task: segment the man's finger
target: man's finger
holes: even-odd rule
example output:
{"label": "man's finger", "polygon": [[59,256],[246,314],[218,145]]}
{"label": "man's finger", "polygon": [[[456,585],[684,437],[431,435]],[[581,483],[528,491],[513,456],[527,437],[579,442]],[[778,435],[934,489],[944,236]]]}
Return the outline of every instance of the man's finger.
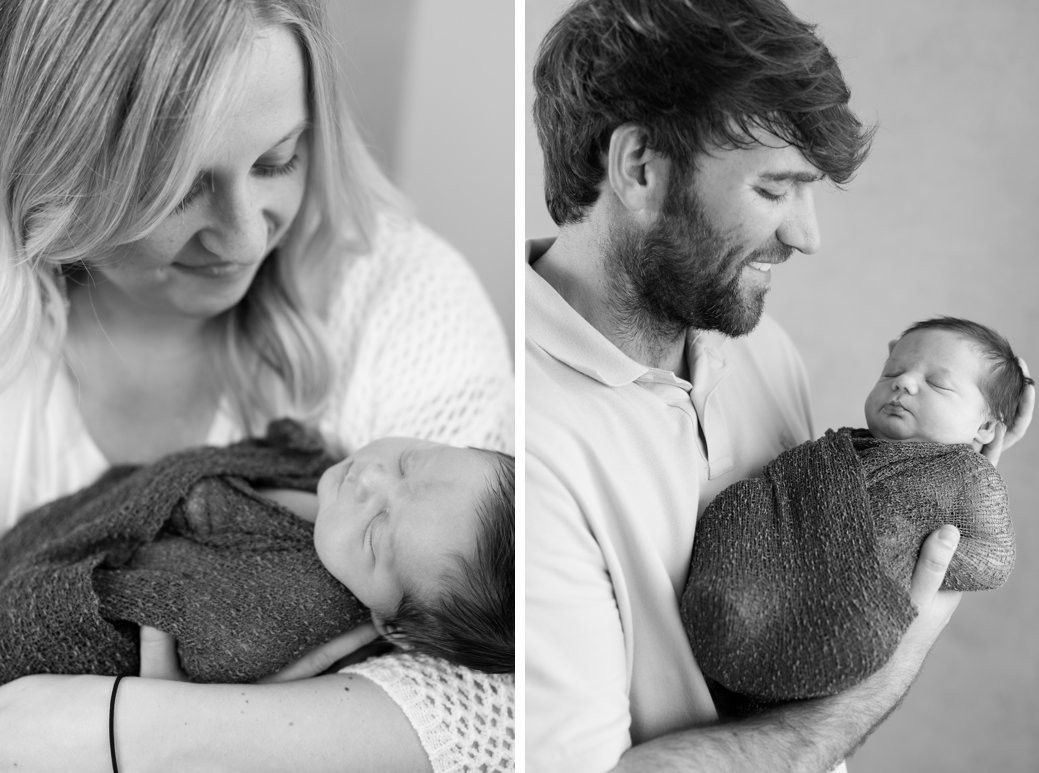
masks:
{"label": "man's finger", "polygon": [[993,466],[997,466],[1002,453],[1006,446],[1007,428],[1002,422],[997,422],[995,427],[993,439],[982,448],[982,453]]}
{"label": "man's finger", "polygon": [[147,626],[140,626],[140,676],[179,681],[185,680],[185,676],[180,667],[176,649],[176,641],[173,636],[154,628]]}
{"label": "man's finger", "polygon": [[910,595],[913,602],[918,608],[932,601],[940,588],[950,561],[958,545],[960,535],[956,527],[947,524],[929,535],[922,546],[914,572],[910,589]]}
{"label": "man's finger", "polygon": [[[1032,420],[1036,399],[1036,390],[1034,384],[1029,384],[1025,389],[1005,441],[1004,448],[1008,448],[1020,440],[1026,432]],[[1026,378],[1030,378],[1030,373],[1026,363],[1022,358],[1018,358],[1018,362]]]}
{"label": "man's finger", "polygon": [[277,683],[316,676],[326,671],[335,663],[378,638],[379,634],[373,625],[369,623],[358,627],[328,642],[309,652],[296,662],[277,672],[260,680],[260,683]]}

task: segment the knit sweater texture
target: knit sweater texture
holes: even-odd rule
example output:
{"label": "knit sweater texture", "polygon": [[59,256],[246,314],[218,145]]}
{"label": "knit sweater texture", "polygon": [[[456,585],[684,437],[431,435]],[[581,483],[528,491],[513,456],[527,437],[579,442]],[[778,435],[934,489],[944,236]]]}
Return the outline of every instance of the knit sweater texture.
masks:
{"label": "knit sweater texture", "polygon": [[227,448],[206,447],[174,454],[146,467],[115,467],[90,487],[29,513],[0,542],[0,684],[33,673],[137,674],[139,669],[138,625],[151,625],[176,637],[181,666],[191,680],[207,682],[252,682],[279,669],[308,650],[369,619],[366,609],[322,567],[313,546],[313,526],[255,492],[253,486],[313,490],[321,473],[335,461],[325,454],[319,441],[292,421],[273,422],[265,439],[244,441]]}
{"label": "knit sweater texture", "polygon": [[919,549],[927,535],[947,522],[960,529],[961,541],[941,587],[954,590],[985,590],[1000,587],[1010,574],[1016,552],[1004,481],[988,461],[968,445],[884,441],[873,438],[868,431],[843,428],[785,452],[766,466],[761,477],[741,481],[725,489],[706,509],[698,523],[688,581],[681,600],[681,612],[694,653],[703,672],[727,691],[762,704],[835,694],[878,670],[890,657],[916,613],[908,592]]}

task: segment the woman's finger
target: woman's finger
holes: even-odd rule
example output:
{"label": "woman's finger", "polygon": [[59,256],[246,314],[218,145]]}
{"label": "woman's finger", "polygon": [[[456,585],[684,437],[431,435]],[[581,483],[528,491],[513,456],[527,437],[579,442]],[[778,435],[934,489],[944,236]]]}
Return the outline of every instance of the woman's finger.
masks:
{"label": "woman's finger", "polygon": [[177,681],[186,681],[186,676],[181,669],[176,650],[176,641],[173,636],[154,628],[147,626],[141,626],[140,633],[140,676]]}
{"label": "woman's finger", "polygon": [[260,680],[260,683],[276,683],[311,677],[325,672],[335,663],[378,638],[379,635],[373,624],[369,623],[360,626],[310,651],[297,661],[277,672]]}

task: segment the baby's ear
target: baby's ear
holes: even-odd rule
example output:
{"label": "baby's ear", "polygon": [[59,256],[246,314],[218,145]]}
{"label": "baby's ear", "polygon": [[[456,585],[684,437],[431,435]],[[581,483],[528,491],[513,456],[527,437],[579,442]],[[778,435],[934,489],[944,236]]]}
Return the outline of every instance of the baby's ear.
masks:
{"label": "baby's ear", "polygon": [[392,629],[388,626],[380,615],[373,611],[371,615],[372,622],[377,632],[383,637],[388,639],[392,634]]}
{"label": "baby's ear", "polygon": [[1000,422],[995,419],[988,419],[981,424],[976,433],[975,441],[984,446],[990,443],[995,437],[997,427]]}
{"label": "baby's ear", "polygon": [[400,649],[405,650],[411,648],[406,642],[401,640],[398,629],[386,623],[376,612],[372,612],[372,622],[377,631],[384,639]]}

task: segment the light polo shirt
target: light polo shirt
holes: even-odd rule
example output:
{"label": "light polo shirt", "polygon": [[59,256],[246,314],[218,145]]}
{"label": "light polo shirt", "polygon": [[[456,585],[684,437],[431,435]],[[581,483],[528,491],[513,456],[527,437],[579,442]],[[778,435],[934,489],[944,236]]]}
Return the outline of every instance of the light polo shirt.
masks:
{"label": "light polo shirt", "polygon": [[767,316],[748,337],[733,339],[714,333],[691,334],[687,346],[692,382],[634,362],[589,324],[528,266],[526,284],[526,623],[526,769],[540,773],[610,770],[629,746],[718,717],[680,621],[678,603],[687,575],[697,516],[718,491],[737,480],[759,473],[766,461],[811,437],[807,380],[801,360],[787,335]]}

